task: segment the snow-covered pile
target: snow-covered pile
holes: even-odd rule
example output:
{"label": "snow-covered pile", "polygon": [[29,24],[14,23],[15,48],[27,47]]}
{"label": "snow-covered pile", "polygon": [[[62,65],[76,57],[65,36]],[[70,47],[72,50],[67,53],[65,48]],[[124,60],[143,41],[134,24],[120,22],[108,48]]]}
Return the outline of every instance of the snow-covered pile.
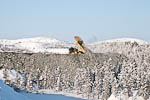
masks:
{"label": "snow-covered pile", "polygon": [[54,53],[65,54],[69,53],[68,48],[74,46],[72,43],[68,43],[68,42],[61,41],[51,38],[38,37],[36,38],[29,38],[25,39],[11,40],[0,40],[0,50],[2,51],[17,52],[21,52],[26,53],[30,52],[35,53],[41,52],[42,53]]}

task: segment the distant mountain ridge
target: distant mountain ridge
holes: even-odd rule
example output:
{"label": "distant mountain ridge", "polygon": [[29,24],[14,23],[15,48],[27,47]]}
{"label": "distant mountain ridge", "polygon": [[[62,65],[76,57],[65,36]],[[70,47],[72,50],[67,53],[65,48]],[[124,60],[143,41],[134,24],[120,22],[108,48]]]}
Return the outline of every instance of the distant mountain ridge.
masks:
{"label": "distant mountain ridge", "polygon": [[[68,48],[73,47],[75,47],[75,43],[72,43],[59,40],[52,38],[40,37],[37,37],[33,38],[26,38],[22,39],[12,40],[1,39],[0,42],[0,52],[12,52],[29,53],[27,52],[32,53],[40,53],[38,52],[45,53],[54,53],[63,54],[67,54],[69,53]],[[99,46],[99,45],[103,44],[114,43],[123,43],[127,42],[131,43],[135,43],[135,42],[140,45],[148,44],[148,42],[142,40],[131,38],[120,38],[116,39],[108,40],[96,42],[91,44],[87,44],[89,48],[90,48],[94,49],[92,47],[94,46],[98,48]]]}
{"label": "distant mountain ridge", "polygon": [[133,43],[136,42],[141,45],[143,44],[147,44],[149,43],[143,40],[132,38],[117,38],[115,39],[107,40],[96,42],[93,44],[106,43],[110,43],[117,42],[115,43],[119,42],[124,43],[125,42],[129,42]]}
{"label": "distant mountain ridge", "polygon": [[[54,39],[55,38],[46,38],[42,37],[38,37],[36,38],[28,38],[24,39],[12,40],[0,40],[0,47],[1,51],[8,52],[6,51],[10,52],[14,52],[27,53],[29,52],[34,53],[42,52],[43,53],[47,52],[52,53],[68,53],[68,49],[66,49],[73,46],[73,44],[71,43],[62,41]],[[63,52],[61,52],[57,51],[59,50]]]}

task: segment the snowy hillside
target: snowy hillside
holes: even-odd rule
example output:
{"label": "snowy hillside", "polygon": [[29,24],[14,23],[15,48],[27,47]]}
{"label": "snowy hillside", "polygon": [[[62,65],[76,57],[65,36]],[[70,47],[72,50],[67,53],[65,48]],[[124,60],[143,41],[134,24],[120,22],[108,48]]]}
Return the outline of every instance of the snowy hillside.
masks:
{"label": "snowy hillside", "polygon": [[118,53],[128,55],[126,54],[132,50],[139,49],[142,47],[145,48],[144,50],[146,50],[146,48],[150,46],[150,43],[142,40],[130,38],[122,38],[118,39],[115,39],[102,41],[91,44],[90,43],[88,47],[95,53],[105,53],[109,52],[114,53]]}
{"label": "snowy hillside", "polygon": [[0,80],[0,100],[32,100],[26,97],[27,96],[21,95],[21,94],[16,92],[10,87],[6,85]]}
{"label": "snowy hillside", "polygon": [[36,53],[40,52],[44,53],[42,52],[47,53],[56,53],[65,54],[69,52],[68,49],[70,47],[75,46],[71,43],[67,43],[69,42],[60,41],[52,38],[36,37],[38,38],[28,38],[24,39],[12,40],[0,40],[0,51],[3,52],[5,51],[6,53],[6,51],[11,52],[18,52],[29,53],[27,52],[31,53],[29,52]]}
{"label": "snowy hillside", "polygon": [[117,38],[119,39],[114,39],[102,41],[94,43],[93,44],[97,45],[95,44],[105,43],[123,43],[127,42],[134,43],[135,42],[139,44],[139,45],[143,45],[148,43],[148,42],[141,40],[133,38]]}
{"label": "snowy hillside", "polygon": [[[68,54],[69,52],[68,48],[73,47],[75,47],[75,43],[71,43],[54,39],[55,38],[46,38],[42,37],[38,37],[36,38],[30,38],[14,40],[0,40],[0,52],[12,52],[29,53],[40,53],[38,52],[45,53],[49,53],[64,54]],[[127,43],[132,43],[130,44],[136,43],[140,45],[144,45],[149,43],[148,42],[144,42],[146,41],[130,38],[122,38],[118,39],[114,39],[110,40],[102,41],[87,45],[93,52],[97,52],[98,53],[103,51],[98,49],[105,48],[103,45],[109,45],[107,44],[113,45],[117,44],[121,45]],[[108,50],[103,50],[106,51]]]}

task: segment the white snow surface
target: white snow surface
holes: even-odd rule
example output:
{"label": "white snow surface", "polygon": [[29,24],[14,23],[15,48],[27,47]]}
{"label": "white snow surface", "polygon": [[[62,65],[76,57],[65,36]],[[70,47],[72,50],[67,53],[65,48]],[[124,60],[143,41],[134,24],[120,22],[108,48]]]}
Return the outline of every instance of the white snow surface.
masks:
{"label": "white snow surface", "polygon": [[[140,96],[134,96],[127,98],[127,97],[123,95],[121,96],[117,96],[117,97],[112,94],[108,99],[109,100],[144,100],[144,98]],[[150,100],[150,98],[148,99],[149,100]]]}
{"label": "white snow surface", "polygon": [[60,94],[65,96],[78,98],[83,99],[87,100],[85,99],[87,99],[87,97],[82,95],[83,94],[76,94],[76,91],[74,91],[70,92],[70,93],[66,91],[67,92],[63,91],[59,91],[59,92],[55,90],[46,89],[42,89],[38,91],[39,93],[52,94]]}
{"label": "white snow surface", "polygon": [[[83,99],[88,100],[88,97],[81,95],[83,94],[79,94],[77,95],[74,90],[72,93],[64,92],[60,91],[62,92],[57,92],[56,90],[42,89],[43,90],[39,90],[39,93],[53,94],[60,94],[71,97],[79,98]],[[112,94],[107,100],[144,100],[144,98],[140,96],[137,95],[137,91],[135,91],[134,90],[133,95],[132,97],[126,97],[126,96],[122,94],[118,96],[116,96]],[[90,98],[89,100],[96,100],[98,99],[94,99]],[[150,98],[148,99],[149,100],[150,100]]]}
{"label": "white snow surface", "polygon": [[[0,40],[0,52],[13,52],[30,53],[47,53],[64,54],[68,54],[69,52],[69,48],[71,47],[75,47],[75,43],[71,43],[63,41],[58,40],[53,38],[39,37],[35,37],[37,38],[27,38],[15,40],[8,40],[4,39]],[[142,40],[131,38],[118,38],[120,39],[115,39],[102,41],[93,43],[89,45],[87,44],[88,46],[93,45],[97,46],[102,43],[117,43],[115,42],[120,43],[129,42],[133,43],[135,42],[139,44],[140,45],[147,44],[148,42]]]}
{"label": "white snow surface", "polygon": [[23,95],[14,91],[12,88],[6,85],[0,80],[0,100],[32,100]]}
{"label": "white snow surface", "polygon": [[50,94],[49,96],[49,94],[45,95],[47,94],[38,94],[26,93],[24,92],[22,93],[14,91],[14,89],[5,84],[0,80],[0,100],[82,100],[84,99],[73,98],[61,95],[56,95],[52,94],[54,95]]}
{"label": "white snow surface", "polygon": [[12,51],[11,52],[19,50],[23,52],[24,53],[29,53],[27,52],[36,53],[40,52],[43,53],[52,53],[65,54],[69,53],[69,52],[68,48],[71,47],[75,46],[74,45],[74,44],[67,42],[62,41],[54,39],[55,38],[47,38],[41,37],[38,37],[34,38],[29,38],[14,40],[5,40],[7,39],[0,40],[0,51],[4,50],[5,51],[10,50],[8,51]]}

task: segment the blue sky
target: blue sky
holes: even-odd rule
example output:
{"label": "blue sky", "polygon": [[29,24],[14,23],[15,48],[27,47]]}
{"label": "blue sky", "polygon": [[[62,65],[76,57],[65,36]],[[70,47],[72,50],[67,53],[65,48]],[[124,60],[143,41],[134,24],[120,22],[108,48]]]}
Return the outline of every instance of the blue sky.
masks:
{"label": "blue sky", "polygon": [[60,40],[73,41],[73,36],[77,35],[81,36],[86,42],[91,42],[109,39],[115,38],[126,37],[136,38],[144,40],[149,41],[150,33],[150,27],[149,29],[150,23],[150,0],[0,0],[0,38],[11,39],[15,39],[29,37],[35,37],[39,36],[44,37],[52,37],[56,38]]}

